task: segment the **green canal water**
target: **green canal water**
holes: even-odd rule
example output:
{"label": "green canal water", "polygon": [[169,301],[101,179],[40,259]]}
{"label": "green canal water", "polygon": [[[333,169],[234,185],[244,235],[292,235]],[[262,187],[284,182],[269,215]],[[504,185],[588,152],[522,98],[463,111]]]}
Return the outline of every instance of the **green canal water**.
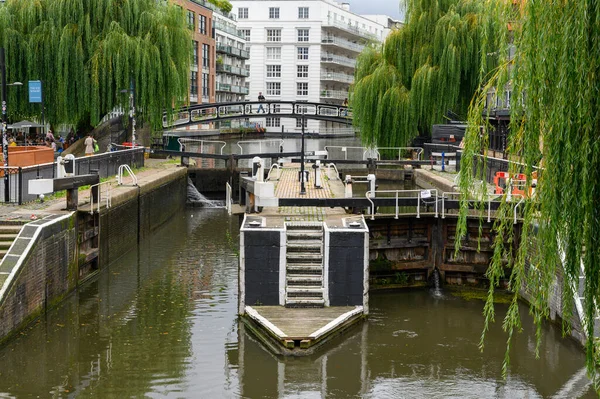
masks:
{"label": "green canal water", "polygon": [[[182,212],[133,250],[43,318],[0,349],[0,397],[81,398],[277,398],[341,398],[356,397],[379,398],[560,398],[595,397],[585,377],[583,351],[570,339],[562,339],[556,325],[545,325],[540,360],[534,358],[535,340],[532,322],[523,306],[523,332],[518,336],[512,349],[510,375],[503,381],[500,374],[506,339],[498,325],[493,325],[484,354],[477,347],[482,325],[482,302],[464,300],[445,293],[440,298],[428,290],[372,294],[370,318],[308,358],[279,358],[264,350],[236,319],[237,277],[237,257],[231,242],[236,241],[238,222],[220,209],[195,210]],[[498,320],[502,318],[506,305],[498,305]]]}

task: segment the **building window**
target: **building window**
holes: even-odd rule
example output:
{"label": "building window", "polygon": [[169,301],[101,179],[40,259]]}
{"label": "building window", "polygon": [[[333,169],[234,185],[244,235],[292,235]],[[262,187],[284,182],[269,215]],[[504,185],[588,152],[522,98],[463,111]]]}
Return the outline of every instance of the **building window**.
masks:
{"label": "building window", "polygon": [[308,78],[308,70],[309,66],[307,65],[297,65],[297,77],[300,78]]}
{"label": "building window", "polygon": [[275,118],[267,117],[266,120],[266,127],[280,127],[280,118],[276,117]]}
{"label": "building window", "polygon": [[309,48],[307,47],[298,47],[297,50],[297,59],[300,60],[308,60],[309,56],[308,58]]}
{"label": "building window", "polygon": [[298,10],[298,18],[301,19],[308,19],[309,17],[309,8],[307,7],[299,7]]}
{"label": "building window", "polygon": [[269,10],[269,19],[279,19],[279,7],[270,7]]}
{"label": "building window", "polygon": [[209,74],[203,73],[202,74],[202,95],[204,98],[208,98],[209,96]]}
{"label": "building window", "polygon": [[[297,128],[301,128],[302,126],[302,122],[303,118],[297,118],[296,121],[296,126]],[[308,119],[304,118],[304,128],[307,128],[307,120]]]}
{"label": "building window", "polygon": [[308,96],[308,82],[298,82],[297,85],[297,96]]}
{"label": "building window", "polygon": [[238,19],[248,19],[248,8],[238,8]]}
{"label": "building window", "polygon": [[197,68],[199,59],[198,58],[199,54],[198,53],[198,42],[196,41],[192,41],[193,47],[193,56],[192,65],[196,66]]}
{"label": "building window", "polygon": [[249,41],[251,36],[250,34],[251,30],[249,29],[240,29],[242,30],[238,30],[239,37],[240,35],[244,40]]}
{"label": "building window", "polygon": [[195,13],[192,11],[187,10],[187,17],[188,27],[193,30],[194,30],[195,26]]}
{"label": "building window", "polygon": [[308,42],[309,40],[309,29],[298,29],[297,32],[298,42]]}
{"label": "building window", "polygon": [[267,89],[266,90],[266,95],[269,96],[280,96],[281,94],[281,83],[279,82],[267,82],[266,85]]}
{"label": "building window", "polygon": [[203,44],[202,47],[202,55],[203,61],[202,59],[202,64],[204,68],[209,68],[210,66],[210,60],[209,45],[207,44]]}
{"label": "building window", "polygon": [[267,29],[267,42],[281,42],[281,29]]}
{"label": "building window", "polygon": [[200,15],[200,18],[199,31],[201,34],[206,35],[207,33],[207,20],[206,16],[202,15]]}
{"label": "building window", "polygon": [[281,65],[267,65],[267,78],[280,78],[281,76]]}
{"label": "building window", "polygon": [[280,60],[281,58],[281,48],[279,47],[268,47],[266,48],[267,52],[267,60]]}
{"label": "building window", "polygon": [[198,77],[198,73],[194,71],[191,71],[190,88],[190,95],[195,96],[197,96],[198,92],[198,83],[197,79]]}

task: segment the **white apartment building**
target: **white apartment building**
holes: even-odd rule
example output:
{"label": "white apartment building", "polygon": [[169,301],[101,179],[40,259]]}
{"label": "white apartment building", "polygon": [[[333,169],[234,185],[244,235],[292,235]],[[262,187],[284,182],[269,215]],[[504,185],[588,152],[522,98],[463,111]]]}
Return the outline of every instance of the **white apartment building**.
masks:
{"label": "white apartment building", "polygon": [[249,76],[249,72],[245,65],[246,61],[249,57],[249,52],[245,49],[246,45],[246,40],[240,34],[233,14],[226,15],[218,12],[213,13],[216,45],[216,102],[226,102],[243,101],[248,93],[248,89],[245,78]]}
{"label": "white apartment building", "polygon": [[[348,4],[342,4],[329,0],[232,0],[233,12],[237,14],[238,30],[247,40],[250,58],[246,63],[249,67],[249,94],[246,98],[256,101],[260,91],[269,100],[294,101],[340,104],[348,97],[348,89],[353,81],[356,59],[367,43],[383,41],[387,27],[351,12]],[[301,131],[301,120],[271,117],[258,120],[270,131],[281,131],[283,125],[286,132]],[[308,132],[325,132],[330,129],[348,126],[332,122],[308,120],[305,126]]]}

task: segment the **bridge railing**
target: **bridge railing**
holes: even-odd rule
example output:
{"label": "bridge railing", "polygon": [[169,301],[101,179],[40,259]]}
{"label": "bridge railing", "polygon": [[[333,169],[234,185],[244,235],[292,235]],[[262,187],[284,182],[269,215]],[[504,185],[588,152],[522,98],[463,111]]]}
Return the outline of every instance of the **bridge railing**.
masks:
{"label": "bridge railing", "polygon": [[[400,208],[399,199],[409,197],[415,199],[416,213],[416,218],[420,218],[421,214],[421,206],[430,206],[434,203],[435,209],[434,215],[437,219],[438,215],[438,189],[430,189],[428,190],[381,190],[367,191],[365,195],[367,199],[371,204],[369,213],[371,220],[374,220],[377,213],[373,198],[377,198],[377,194],[384,194],[395,197],[394,218],[398,220],[400,213]],[[379,216],[388,215],[383,213]]]}

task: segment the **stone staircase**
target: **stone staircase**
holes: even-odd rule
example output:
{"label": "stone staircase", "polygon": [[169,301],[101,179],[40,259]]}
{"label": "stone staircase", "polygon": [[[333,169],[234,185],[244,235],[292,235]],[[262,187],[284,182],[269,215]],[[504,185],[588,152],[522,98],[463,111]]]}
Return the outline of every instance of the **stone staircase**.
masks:
{"label": "stone staircase", "polygon": [[2,260],[8,251],[10,247],[18,235],[22,227],[22,224],[0,224],[0,260]]}
{"label": "stone staircase", "polygon": [[323,223],[287,223],[286,228],[286,294],[285,307],[324,307],[323,262]]}

